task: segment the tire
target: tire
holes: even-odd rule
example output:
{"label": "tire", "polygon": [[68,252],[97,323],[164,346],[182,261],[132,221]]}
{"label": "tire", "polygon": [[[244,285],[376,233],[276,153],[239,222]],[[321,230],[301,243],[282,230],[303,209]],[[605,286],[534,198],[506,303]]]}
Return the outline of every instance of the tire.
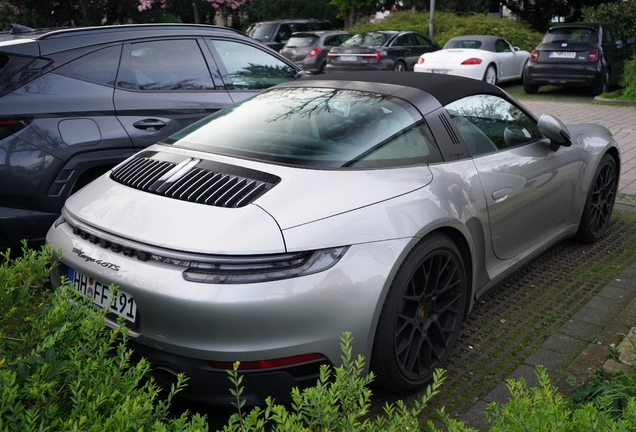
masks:
{"label": "tire", "polygon": [[483,81],[484,81],[490,84],[495,85],[497,84],[497,71],[494,65],[490,64],[487,68],[484,74]]}
{"label": "tire", "polygon": [[384,303],[375,334],[371,365],[376,377],[375,382],[387,390],[395,392],[408,392],[420,388],[430,380],[435,370],[443,365],[450,355],[460,332],[466,308],[467,294],[466,275],[460,253],[454,243],[444,234],[432,233],[422,239],[407,256],[394,278]]}
{"label": "tire", "polygon": [[402,72],[407,71],[407,69],[405,63],[401,61],[397,61],[394,65],[393,70],[398,72]]}
{"label": "tire", "polygon": [[525,94],[535,94],[537,93],[539,89],[539,85],[535,85],[525,84],[523,86]]}
{"label": "tire", "polygon": [[595,172],[594,176],[583,211],[576,237],[580,241],[587,243],[595,242],[601,238],[608,228],[617,192],[618,184],[617,166],[614,159],[610,154],[605,154]]}
{"label": "tire", "polygon": [[609,72],[605,71],[602,78],[601,83],[597,86],[592,87],[592,90],[593,96],[597,96],[607,92],[609,91],[609,79],[610,81]]}

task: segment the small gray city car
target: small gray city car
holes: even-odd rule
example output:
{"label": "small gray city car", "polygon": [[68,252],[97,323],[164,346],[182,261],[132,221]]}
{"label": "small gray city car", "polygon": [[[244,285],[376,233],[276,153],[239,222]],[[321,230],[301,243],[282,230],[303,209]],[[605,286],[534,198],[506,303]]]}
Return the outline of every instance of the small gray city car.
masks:
{"label": "small gray city car", "polygon": [[[481,81],[448,75],[373,72],[320,75],[283,84],[215,113],[128,159],[69,198],[61,215],[48,232],[47,242],[62,251],[54,276],[67,276],[77,290],[111,312],[111,326],[122,316],[130,328],[131,346],[150,361],[158,381],[169,385],[181,371],[190,377],[184,397],[222,405],[232,402],[226,370],[240,360],[246,403],[260,404],[268,394],[285,403],[292,387],[314,385],[321,364],[340,364],[340,335],[352,331],[354,353],[364,355],[379,384],[390,391],[407,392],[422,387],[448,358],[472,304],[550,246],[573,235],[585,243],[597,240],[607,229],[617,191],[621,155],[607,128],[592,123],[567,126],[548,114],[538,119],[501,89]],[[111,283],[119,288],[112,304]]]}

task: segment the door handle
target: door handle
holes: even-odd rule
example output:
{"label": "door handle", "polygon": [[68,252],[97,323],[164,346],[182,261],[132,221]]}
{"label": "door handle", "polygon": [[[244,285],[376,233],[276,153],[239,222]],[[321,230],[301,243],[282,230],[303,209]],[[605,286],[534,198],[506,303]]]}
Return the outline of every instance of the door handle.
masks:
{"label": "door handle", "polygon": [[160,120],[154,119],[144,119],[133,123],[133,126],[138,129],[145,130],[149,132],[153,132],[161,129],[166,126],[166,123]]}
{"label": "door handle", "polygon": [[513,192],[513,188],[505,188],[492,192],[492,197],[495,202],[500,202],[504,200]]}

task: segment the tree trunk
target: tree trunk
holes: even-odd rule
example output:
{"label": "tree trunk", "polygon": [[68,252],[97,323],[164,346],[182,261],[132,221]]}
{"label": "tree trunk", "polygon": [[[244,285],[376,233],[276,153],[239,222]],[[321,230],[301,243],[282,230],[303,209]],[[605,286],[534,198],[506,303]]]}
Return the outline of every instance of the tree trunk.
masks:
{"label": "tree trunk", "polygon": [[348,15],[345,24],[345,29],[350,29],[355,24],[356,8],[355,4],[355,0],[350,0],[350,6]]}
{"label": "tree trunk", "polygon": [[194,17],[194,22],[195,24],[199,24],[201,23],[198,6],[198,0],[192,0],[193,13]]}

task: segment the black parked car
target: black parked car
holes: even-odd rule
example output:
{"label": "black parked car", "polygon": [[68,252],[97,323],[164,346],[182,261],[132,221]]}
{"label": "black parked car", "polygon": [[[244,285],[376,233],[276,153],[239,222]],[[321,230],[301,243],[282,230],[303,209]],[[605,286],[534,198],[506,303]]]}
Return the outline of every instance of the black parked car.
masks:
{"label": "black parked car", "polygon": [[327,73],[362,70],[379,70],[412,71],[420,56],[425,53],[440,50],[439,45],[427,37],[419,33],[411,31],[373,31],[358,34],[352,37],[341,45],[330,50],[325,71]]}
{"label": "black parked car", "polygon": [[0,33],[0,248],[12,246],[24,238],[40,242],[56,218],[69,195],[140,149],[161,140],[204,116],[274,85],[293,80],[301,69],[290,61],[237,31],[214,26],[165,24],[161,25],[133,25],[51,30],[34,30],[17,26],[10,32]]}
{"label": "black parked car", "polygon": [[324,72],[328,53],[330,49],[341,44],[350,38],[353,34],[343,31],[334,31],[320,31],[302,32],[294,33],[280,52],[284,56],[293,61],[305,70],[317,74]]}
{"label": "black parked car", "polygon": [[624,64],[631,57],[633,40],[627,41],[621,31],[615,25],[600,23],[576,23],[553,26],[547,31],[542,41],[532,53],[524,73],[524,91],[530,94],[536,93],[541,85],[591,87],[593,94],[598,95],[608,90],[610,86],[618,83],[623,73]]}
{"label": "black parked car", "polygon": [[306,19],[290,19],[286,20],[272,21],[253,23],[246,29],[246,34],[252,38],[257,40],[276,51],[282,49],[294,32],[320,30],[328,30],[332,28],[331,24],[328,20]]}

